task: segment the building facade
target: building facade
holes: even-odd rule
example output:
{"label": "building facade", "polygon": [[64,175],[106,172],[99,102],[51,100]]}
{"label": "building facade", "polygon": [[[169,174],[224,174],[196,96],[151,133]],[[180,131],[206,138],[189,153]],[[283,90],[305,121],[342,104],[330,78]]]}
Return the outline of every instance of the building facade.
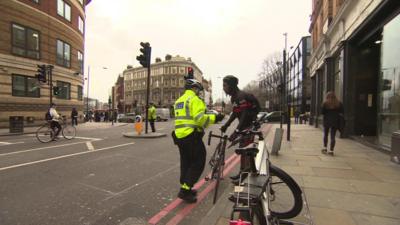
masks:
{"label": "building facade", "polygon": [[[194,73],[194,78],[202,82],[203,78],[202,72],[190,58],[187,59],[179,56],[173,57],[167,56],[164,62],[158,58],[155,63],[151,64],[151,70],[150,95],[149,102],[153,102],[158,107],[162,107],[171,108],[171,107],[179,96],[184,92],[184,85],[185,83],[184,78],[188,73],[188,68],[192,66]],[[139,67],[132,68],[128,68],[123,71],[124,81],[124,87],[125,97],[124,101],[125,105],[125,112],[143,112],[146,104],[147,76],[147,68]]]}
{"label": "building facade", "polygon": [[125,96],[124,89],[124,77],[121,73],[121,75],[119,75],[115,84],[112,88],[112,108],[117,110],[118,113],[123,113],[124,111],[124,94]]}
{"label": "building facade", "polygon": [[53,85],[59,87],[60,92],[58,96],[53,96],[53,100],[58,106],[58,110],[65,115],[70,115],[71,110],[74,106],[82,116],[83,104],[83,73],[85,14],[85,6],[91,1],[85,0],[9,0],[0,2],[0,127],[8,126],[9,116],[23,116],[24,120],[34,124],[42,121],[49,106],[50,91],[48,84],[40,84],[35,77],[37,73],[37,65],[53,65]]}
{"label": "building facade", "polygon": [[297,111],[303,114],[310,111],[311,99],[311,80],[308,71],[307,67],[307,63],[310,57],[311,53],[311,36],[306,36],[301,38],[301,40],[288,57],[287,64],[288,71],[286,89],[289,103],[291,106],[291,113],[293,116],[293,112]]}
{"label": "building facade", "polygon": [[308,65],[312,79],[312,113],[316,126],[321,124],[321,117],[320,109],[326,93],[330,91],[334,91],[344,105],[346,123],[345,132],[346,136],[360,137],[381,148],[389,151],[396,146],[391,145],[392,134],[400,129],[400,49],[399,45],[400,37],[400,0],[375,0],[363,1],[341,0],[314,0],[310,31],[312,35],[313,46],[311,58]]}

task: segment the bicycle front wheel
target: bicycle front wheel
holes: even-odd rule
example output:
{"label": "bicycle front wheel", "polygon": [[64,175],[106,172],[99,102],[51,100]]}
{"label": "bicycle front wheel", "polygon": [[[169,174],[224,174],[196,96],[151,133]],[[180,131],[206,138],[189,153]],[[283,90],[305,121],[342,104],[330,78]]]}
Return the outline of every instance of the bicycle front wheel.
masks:
{"label": "bicycle front wheel", "polygon": [[74,126],[70,125],[66,125],[62,130],[62,134],[64,138],[69,140],[73,139],[76,135],[76,128]]}
{"label": "bicycle front wheel", "polygon": [[47,143],[52,141],[54,137],[54,132],[50,127],[48,124],[46,124],[42,126],[36,131],[36,137],[39,141],[43,143]]}
{"label": "bicycle front wheel", "polygon": [[285,172],[281,169],[273,165],[270,165],[271,181],[271,189],[269,194],[270,198],[270,207],[271,215],[279,219],[286,219],[293,218],[300,214],[303,206],[302,192],[299,186],[292,177]]}
{"label": "bicycle front wheel", "polygon": [[214,192],[213,200],[213,204],[215,204],[217,200],[218,192],[220,181],[222,179],[224,167],[224,158],[221,154],[220,156],[219,154],[218,159],[216,166],[213,170],[213,174],[215,174],[216,178],[216,182]]}

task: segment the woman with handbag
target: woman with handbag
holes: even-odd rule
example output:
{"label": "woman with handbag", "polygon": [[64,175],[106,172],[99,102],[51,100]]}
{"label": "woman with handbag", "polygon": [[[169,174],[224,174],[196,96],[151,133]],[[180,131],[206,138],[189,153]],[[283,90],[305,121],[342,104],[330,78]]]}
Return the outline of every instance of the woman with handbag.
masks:
{"label": "woman with handbag", "polygon": [[[324,146],[321,153],[333,155],[335,145],[335,141],[336,131],[340,128],[341,124],[341,115],[342,117],[344,112],[342,103],[338,100],[334,92],[328,92],[326,96],[325,100],[322,106],[323,123],[324,127],[324,133],[323,142]],[[330,137],[330,150],[327,149],[328,139],[328,134]]]}

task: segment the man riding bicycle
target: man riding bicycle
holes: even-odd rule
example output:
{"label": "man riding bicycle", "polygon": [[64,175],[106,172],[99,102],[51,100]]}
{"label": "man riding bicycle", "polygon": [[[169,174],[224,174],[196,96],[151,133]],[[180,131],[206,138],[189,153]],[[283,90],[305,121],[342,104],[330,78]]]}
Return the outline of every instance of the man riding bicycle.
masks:
{"label": "man riding bicycle", "polygon": [[[230,117],[226,123],[221,127],[221,131],[225,132],[232,122],[237,118],[240,121],[235,130],[236,131],[242,131],[250,127],[251,127],[253,121],[257,120],[257,115],[260,110],[260,106],[258,101],[253,95],[240,90],[237,85],[238,85],[238,78],[232,75],[228,75],[223,78],[223,89],[225,93],[231,97],[231,101],[233,108]],[[241,158],[240,171],[245,171],[248,169],[249,161],[250,160],[243,156]],[[244,147],[249,144],[253,140],[244,140],[239,143],[239,147]],[[231,141],[235,140],[237,136],[237,132],[234,132],[229,139]],[[240,177],[240,172],[236,175],[230,178],[237,181]]]}
{"label": "man riding bicycle", "polygon": [[61,130],[62,130],[61,126],[59,122],[60,117],[61,117],[58,113],[56,109],[56,104],[54,103],[52,103],[50,108],[46,116],[46,120],[50,121],[51,125],[50,123],[51,130],[52,128],[54,131],[56,126],[57,130],[55,134],[55,139],[58,139],[58,136]]}

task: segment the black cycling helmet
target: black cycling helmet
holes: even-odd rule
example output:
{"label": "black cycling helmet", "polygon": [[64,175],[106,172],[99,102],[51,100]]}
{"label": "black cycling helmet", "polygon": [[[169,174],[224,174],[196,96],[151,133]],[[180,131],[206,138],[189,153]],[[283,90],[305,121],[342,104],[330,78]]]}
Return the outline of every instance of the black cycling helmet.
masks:
{"label": "black cycling helmet", "polygon": [[194,79],[186,79],[185,85],[185,89],[190,89],[194,87],[198,88],[199,90],[203,90],[203,88],[202,84],[198,81]]}
{"label": "black cycling helmet", "polygon": [[230,75],[228,75],[223,78],[223,82],[227,83],[230,87],[237,87],[238,83],[238,78],[234,77],[236,76]]}

